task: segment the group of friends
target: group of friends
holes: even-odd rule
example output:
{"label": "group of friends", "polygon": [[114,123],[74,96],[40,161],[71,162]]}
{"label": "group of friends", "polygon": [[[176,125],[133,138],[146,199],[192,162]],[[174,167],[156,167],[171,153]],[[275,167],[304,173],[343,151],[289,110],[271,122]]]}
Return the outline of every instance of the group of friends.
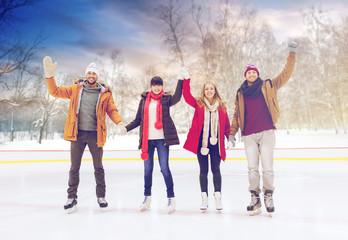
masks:
{"label": "group of friends", "polygon": [[[261,213],[261,205],[260,194],[264,195],[264,204],[268,213],[275,212],[273,199],[274,185],[273,157],[275,142],[275,126],[279,117],[279,108],[277,98],[277,92],[290,78],[295,67],[297,43],[290,41],[288,55],[285,66],[280,74],[272,79],[262,80],[257,67],[249,63],[244,72],[245,81],[241,85],[236,94],[233,117],[231,123],[227,113],[227,107],[213,82],[208,82],[203,85],[200,96],[193,97],[190,90],[190,78],[189,73],[185,67],[180,68],[175,92],[171,95],[163,90],[163,79],[157,75],[150,80],[150,91],[142,93],[136,115],[133,121],[125,125],[115,105],[111,89],[106,84],[99,80],[99,71],[96,63],[91,63],[86,69],[85,78],[77,80],[73,85],[66,87],[57,87],[54,75],[58,62],[53,63],[51,58],[47,56],[43,59],[44,70],[49,93],[53,96],[59,98],[70,99],[69,111],[64,130],[64,139],[71,142],[70,156],[71,164],[69,173],[67,202],[64,206],[64,210],[71,211],[77,206],[77,193],[79,182],[79,172],[83,153],[87,145],[92,156],[95,176],[97,201],[101,209],[108,206],[105,196],[106,189],[104,168],[102,163],[103,147],[107,139],[106,114],[118,126],[120,135],[124,135],[139,126],[139,147],[144,164],[144,199],[140,206],[140,210],[144,211],[150,208],[151,202],[152,177],[154,164],[154,152],[157,148],[158,161],[165,182],[168,201],[165,208],[168,213],[175,211],[175,199],[173,178],[169,165],[169,146],[180,143],[175,125],[170,115],[170,107],[179,102],[182,94],[187,104],[195,109],[191,125],[183,148],[196,154],[200,168],[199,179],[202,201],[199,209],[203,211],[208,209],[208,184],[209,158],[213,178],[215,206],[218,211],[222,210],[221,191],[222,179],[220,169],[220,162],[226,159],[225,138],[235,147],[235,135],[240,131],[244,144],[248,167],[249,191],[251,195],[251,203],[246,207],[250,215],[255,215]],[[262,165],[262,188],[259,168],[260,160]]]}

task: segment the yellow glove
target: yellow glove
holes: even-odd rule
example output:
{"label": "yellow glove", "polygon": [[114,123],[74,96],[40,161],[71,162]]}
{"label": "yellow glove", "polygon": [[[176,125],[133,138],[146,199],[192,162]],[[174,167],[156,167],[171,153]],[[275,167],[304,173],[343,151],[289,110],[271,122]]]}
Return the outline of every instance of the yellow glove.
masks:
{"label": "yellow glove", "polygon": [[57,66],[57,62],[56,62],[53,64],[51,57],[47,56],[45,58],[44,56],[43,62],[44,70],[46,77],[46,78],[50,78],[54,76],[54,72]]}

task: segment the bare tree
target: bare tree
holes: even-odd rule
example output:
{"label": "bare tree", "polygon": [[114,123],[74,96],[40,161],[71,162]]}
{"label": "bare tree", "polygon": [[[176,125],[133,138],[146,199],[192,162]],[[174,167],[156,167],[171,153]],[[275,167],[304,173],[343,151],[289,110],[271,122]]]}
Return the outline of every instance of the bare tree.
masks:
{"label": "bare tree", "polygon": [[24,6],[32,5],[34,1],[32,0],[1,0],[0,9],[0,28],[4,25],[8,24],[7,25],[11,24],[12,21],[17,20],[14,14],[13,13],[19,8],[26,7]]}
{"label": "bare tree", "polygon": [[[136,80],[126,75],[127,70],[120,49],[113,49],[107,53],[99,53],[99,60],[98,60],[101,71],[100,79],[106,82],[111,89],[113,93],[113,97],[117,107],[124,121],[130,120],[131,115],[128,109],[134,107],[135,108],[137,96],[139,93],[138,91],[139,87]],[[112,130],[110,135],[114,137],[116,132],[115,124],[108,118],[106,123],[109,129]]]}
{"label": "bare tree", "polygon": [[168,5],[161,5],[154,10],[157,12],[159,19],[165,23],[167,28],[164,32],[164,39],[165,37],[164,44],[171,50],[175,60],[178,59],[183,67],[185,65],[183,52],[182,45],[184,38],[184,31],[183,21],[184,15],[181,11],[181,3],[177,0],[168,0]]}
{"label": "bare tree", "polygon": [[197,65],[199,66],[199,70],[205,82],[208,79],[214,79],[215,74],[217,67],[217,58],[216,41],[212,31],[212,23],[211,8],[209,7],[206,9],[200,5],[192,1],[191,8],[191,13],[193,21],[197,28],[198,32],[198,42],[199,48],[198,53],[199,51],[198,61]]}
{"label": "bare tree", "polygon": [[[316,84],[312,86],[313,95],[312,96],[312,102],[317,105],[321,105],[317,112],[324,114],[323,117],[329,116],[329,121],[333,124],[337,133],[338,133],[340,124],[339,122],[341,118],[340,109],[336,108],[341,104],[338,103],[339,97],[338,99],[339,94],[337,86],[338,82],[337,73],[337,59],[338,49],[334,39],[335,26],[322,8],[314,6],[304,13],[304,20],[307,27],[307,32],[306,34],[312,46],[312,50],[314,54],[312,59],[307,60],[312,63],[312,68],[315,69]],[[325,113],[329,113],[328,115],[323,112],[325,108]]]}
{"label": "bare tree", "polygon": [[[14,43],[3,37],[0,40],[0,87],[3,89],[9,90],[8,83],[2,78],[4,74],[8,74],[20,68],[22,64],[26,63],[32,58],[33,54],[37,49],[43,39],[42,37],[38,37],[31,43],[24,42],[20,40],[18,40]],[[18,21],[18,20],[15,16],[14,12],[19,9],[33,4],[35,2],[32,0],[2,0],[0,6],[0,29],[3,33],[7,31],[3,28],[6,26],[11,26],[13,22]]]}
{"label": "bare tree", "polygon": [[31,81],[34,83],[33,88],[32,101],[36,103],[37,106],[35,111],[33,112],[35,117],[33,124],[34,128],[38,129],[38,135],[37,140],[39,144],[41,144],[44,136],[45,129],[49,120],[54,116],[58,114],[62,111],[64,104],[62,100],[57,98],[52,97],[49,93],[46,86],[42,86],[47,84],[45,82],[45,77],[41,66],[37,66],[32,68],[31,77],[32,75]]}
{"label": "bare tree", "polygon": [[342,118],[342,123],[345,135],[347,134],[348,128],[348,118],[347,114],[348,104],[348,84],[346,80],[346,76],[348,75],[348,18],[345,18],[342,23],[334,33],[335,38],[335,42],[339,50],[337,56],[337,62],[336,66],[338,87],[339,91],[339,107],[341,112]]}

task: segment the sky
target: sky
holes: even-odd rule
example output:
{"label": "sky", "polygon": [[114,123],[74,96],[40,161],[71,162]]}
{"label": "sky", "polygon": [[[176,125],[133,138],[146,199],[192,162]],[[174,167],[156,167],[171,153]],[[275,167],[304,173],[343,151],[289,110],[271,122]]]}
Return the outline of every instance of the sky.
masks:
{"label": "sky", "polygon": [[[75,73],[83,73],[86,66],[96,59],[96,54],[103,52],[106,53],[115,48],[120,50],[128,71],[134,73],[143,71],[147,66],[161,62],[165,58],[167,53],[163,45],[163,26],[158,18],[154,9],[160,5],[166,5],[169,0],[73,0],[59,0],[55,1],[47,0],[35,0],[34,5],[22,8],[15,13],[17,21],[5,30],[6,38],[23,39],[29,41],[40,35],[45,37],[38,55],[38,61],[48,54],[54,61],[58,61],[57,71],[67,71]],[[329,12],[334,21],[339,21],[343,18],[348,16],[348,3],[344,0],[321,1],[317,0],[252,0],[247,2],[257,10],[259,15],[267,21],[278,41],[283,42],[300,35],[304,28],[301,16],[301,10],[320,5]],[[195,1],[201,4],[212,4],[217,1],[207,0]],[[188,5],[190,1],[178,0]]]}

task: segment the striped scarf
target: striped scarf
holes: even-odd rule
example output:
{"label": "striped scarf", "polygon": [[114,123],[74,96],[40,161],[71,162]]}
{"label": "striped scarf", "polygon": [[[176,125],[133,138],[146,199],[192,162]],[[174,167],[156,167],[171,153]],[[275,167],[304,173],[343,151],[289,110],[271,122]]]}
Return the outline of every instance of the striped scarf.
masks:
{"label": "striped scarf", "polygon": [[[217,100],[214,105],[211,105],[208,100],[205,97],[204,100],[207,107],[204,108],[204,121],[203,132],[202,143],[201,154],[206,156],[209,152],[208,144],[209,130],[209,126],[211,130],[211,136],[209,140],[211,145],[213,145],[217,144],[218,127],[219,119],[219,113],[218,109],[219,107],[219,103]],[[210,120],[210,116],[211,114],[211,118]]]}

